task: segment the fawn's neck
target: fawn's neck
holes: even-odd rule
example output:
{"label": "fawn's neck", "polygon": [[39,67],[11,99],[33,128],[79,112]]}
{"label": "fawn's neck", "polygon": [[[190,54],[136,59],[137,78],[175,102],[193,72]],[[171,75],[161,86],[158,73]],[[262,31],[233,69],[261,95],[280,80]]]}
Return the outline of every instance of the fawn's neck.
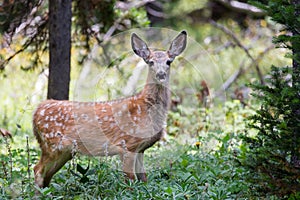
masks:
{"label": "fawn's neck", "polygon": [[168,109],[169,105],[170,93],[169,87],[169,83],[168,78],[166,82],[162,83],[158,83],[157,80],[155,80],[151,74],[149,74],[147,80],[147,82],[142,92],[142,94],[145,98],[148,103],[152,105],[157,104],[155,105],[159,104],[162,105],[164,109]]}

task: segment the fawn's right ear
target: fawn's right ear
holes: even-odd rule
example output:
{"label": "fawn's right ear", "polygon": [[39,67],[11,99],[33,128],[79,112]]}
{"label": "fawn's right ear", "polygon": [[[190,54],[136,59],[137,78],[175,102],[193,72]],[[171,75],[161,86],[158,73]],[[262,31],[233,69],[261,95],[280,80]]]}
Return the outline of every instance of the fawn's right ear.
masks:
{"label": "fawn's right ear", "polygon": [[147,62],[147,59],[148,61],[150,55],[150,51],[146,43],[134,33],[132,33],[131,38],[131,42],[132,48],[136,55],[137,55],[142,58]]}

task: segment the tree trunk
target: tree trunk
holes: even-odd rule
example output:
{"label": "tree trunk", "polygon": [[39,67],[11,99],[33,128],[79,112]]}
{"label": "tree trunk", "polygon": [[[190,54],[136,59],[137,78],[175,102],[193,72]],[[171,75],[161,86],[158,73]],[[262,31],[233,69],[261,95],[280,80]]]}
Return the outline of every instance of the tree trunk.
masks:
{"label": "tree trunk", "polygon": [[48,92],[47,97],[48,99],[67,100],[69,97],[70,70],[71,39],[71,19],[72,15],[71,6],[72,0],[49,0],[49,49],[50,53],[49,64],[49,73]]}

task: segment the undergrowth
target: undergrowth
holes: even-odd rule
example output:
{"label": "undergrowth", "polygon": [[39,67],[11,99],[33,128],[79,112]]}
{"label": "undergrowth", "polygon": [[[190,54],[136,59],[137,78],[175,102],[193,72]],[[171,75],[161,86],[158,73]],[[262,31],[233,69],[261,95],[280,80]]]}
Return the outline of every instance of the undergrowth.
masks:
{"label": "undergrowth", "polygon": [[[161,142],[146,151],[145,165],[149,182],[131,181],[126,180],[120,169],[120,162],[118,157],[88,157],[77,155],[60,170],[54,177],[49,187],[40,190],[34,185],[33,168],[39,157],[40,149],[31,146],[31,142],[26,138],[22,148],[18,147],[12,147],[13,142],[6,138],[2,139],[1,144],[6,151],[0,155],[1,162],[0,179],[1,188],[0,199],[32,199],[37,191],[41,192],[38,198],[47,199],[247,199],[251,194],[251,188],[249,184],[244,178],[248,173],[237,160],[237,155],[241,148],[238,138],[244,128],[243,119],[249,115],[238,101],[232,101],[225,104],[223,122],[215,123],[213,119],[219,119],[223,117],[214,118],[215,113],[210,110],[199,109],[193,113],[187,112],[189,108],[181,108],[181,113],[171,112],[169,118],[170,129],[179,130],[190,122],[190,130],[194,130],[187,139],[181,140],[188,134],[176,131],[168,137],[167,141]],[[182,124],[174,123],[177,119]],[[217,124],[227,123],[222,127]]]}

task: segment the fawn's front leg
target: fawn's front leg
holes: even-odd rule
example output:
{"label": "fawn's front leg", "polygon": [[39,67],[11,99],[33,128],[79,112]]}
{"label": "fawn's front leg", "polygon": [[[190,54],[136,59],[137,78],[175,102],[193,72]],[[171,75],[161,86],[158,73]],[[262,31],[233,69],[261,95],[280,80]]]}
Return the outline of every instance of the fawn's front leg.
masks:
{"label": "fawn's front leg", "polygon": [[136,153],[127,151],[120,155],[123,165],[123,171],[124,173],[129,179],[134,180],[135,178],[135,159]]}
{"label": "fawn's front leg", "polygon": [[145,172],[143,162],[144,153],[129,152],[125,152],[125,153],[121,155],[121,157],[123,164],[123,171],[126,176],[130,179],[133,180],[137,177],[137,179],[146,182],[147,180],[146,174]]}
{"label": "fawn's front leg", "polygon": [[144,154],[145,153],[138,153],[136,154],[135,165],[135,172],[138,179],[139,180],[140,180],[144,182],[148,181],[147,180],[147,177],[145,171],[143,162]]}

